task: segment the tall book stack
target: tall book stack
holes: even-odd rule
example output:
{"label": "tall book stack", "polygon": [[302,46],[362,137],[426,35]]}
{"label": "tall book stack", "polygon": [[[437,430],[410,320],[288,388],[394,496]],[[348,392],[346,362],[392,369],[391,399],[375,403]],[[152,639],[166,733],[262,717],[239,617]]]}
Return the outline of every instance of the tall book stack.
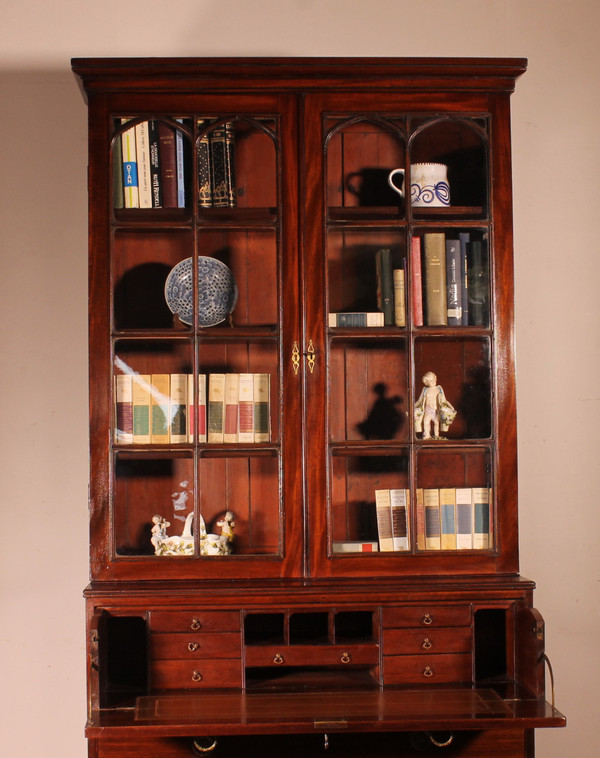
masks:
{"label": "tall book stack", "polygon": [[209,443],[240,444],[269,442],[271,438],[270,421],[270,375],[266,373],[227,373],[199,374],[195,388],[192,374],[178,373],[164,374],[119,374],[115,376],[115,427],[114,438],[116,443],[149,445],[160,444]]}

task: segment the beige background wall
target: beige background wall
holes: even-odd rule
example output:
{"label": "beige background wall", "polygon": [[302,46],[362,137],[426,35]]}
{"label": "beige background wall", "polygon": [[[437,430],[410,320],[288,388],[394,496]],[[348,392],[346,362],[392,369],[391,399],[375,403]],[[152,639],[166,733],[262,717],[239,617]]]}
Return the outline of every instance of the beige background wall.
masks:
{"label": "beige background wall", "polygon": [[530,71],[519,81],[513,101],[517,346],[522,574],[538,581],[537,604],[547,621],[547,649],[556,673],[558,706],[568,714],[568,728],[537,733],[540,758],[592,758],[598,754],[597,698],[600,627],[599,567],[599,338],[600,79],[600,5],[594,0],[430,0],[421,3],[402,0],[156,0],[128,5],[118,0],[33,2],[1,0],[0,47],[0,497],[2,545],[0,552],[0,741],[3,756],[82,758],[85,753],[84,622],[82,590],[87,581],[86,110],[68,66],[71,56],[181,55],[528,56]]}

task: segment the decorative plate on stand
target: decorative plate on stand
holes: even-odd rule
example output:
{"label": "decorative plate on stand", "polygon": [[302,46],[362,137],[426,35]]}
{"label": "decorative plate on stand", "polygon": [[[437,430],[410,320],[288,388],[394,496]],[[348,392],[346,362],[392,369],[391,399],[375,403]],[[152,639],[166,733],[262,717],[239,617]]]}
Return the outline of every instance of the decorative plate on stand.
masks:
{"label": "decorative plate on stand", "polygon": [[[198,256],[198,326],[203,327],[213,326],[223,322],[234,309],[238,296],[238,290],[231,271],[224,263],[212,257]],[[180,262],[170,271],[165,284],[165,298],[170,311],[179,317],[182,322],[188,325],[193,325],[193,259],[190,257]]]}

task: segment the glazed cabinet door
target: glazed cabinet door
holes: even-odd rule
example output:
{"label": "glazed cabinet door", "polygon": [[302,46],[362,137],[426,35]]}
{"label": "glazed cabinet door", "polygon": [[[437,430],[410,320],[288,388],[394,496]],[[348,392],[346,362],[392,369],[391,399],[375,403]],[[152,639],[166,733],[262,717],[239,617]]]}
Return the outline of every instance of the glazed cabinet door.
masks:
{"label": "glazed cabinet door", "polygon": [[514,462],[514,421],[507,412],[515,401],[511,378],[510,316],[500,315],[499,299],[510,298],[510,196],[507,122],[495,120],[505,106],[504,96],[446,95],[435,97],[357,92],[307,97],[304,118],[307,199],[305,216],[306,342],[314,359],[306,375],[307,441],[311,465],[307,468],[312,572],[319,575],[356,575],[489,573],[516,568],[516,504],[511,485]]}
{"label": "glazed cabinet door", "polygon": [[302,544],[289,539],[300,508],[300,437],[285,430],[300,428],[300,394],[293,356],[298,350],[298,255],[296,229],[296,100],[288,95],[225,96],[150,94],[93,95],[90,101],[91,140],[90,197],[93,249],[91,258],[92,538],[94,579],[141,578],[279,577],[299,574]]}

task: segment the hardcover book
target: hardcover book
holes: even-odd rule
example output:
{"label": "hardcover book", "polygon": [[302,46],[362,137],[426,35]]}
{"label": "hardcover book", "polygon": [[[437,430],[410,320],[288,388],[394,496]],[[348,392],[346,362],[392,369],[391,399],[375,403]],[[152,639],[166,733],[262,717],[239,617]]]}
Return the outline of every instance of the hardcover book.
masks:
{"label": "hardcover book", "polygon": [[188,415],[188,374],[174,373],[170,377],[170,406],[169,410],[170,428],[170,442],[176,444],[186,443],[188,439],[187,419]]}
{"label": "hardcover book", "polygon": [[160,179],[162,195],[162,204],[164,208],[177,208],[177,178],[176,157],[175,138],[174,129],[167,123],[160,121],[158,123],[159,149]]}
{"label": "hardcover book", "polygon": [[134,444],[149,444],[151,440],[150,427],[150,396],[151,376],[144,374],[140,375],[136,374],[133,377],[132,395],[133,401],[133,438]]}
{"label": "hardcover book", "polygon": [[394,288],[392,275],[391,250],[386,248],[377,251],[376,256],[377,303],[377,307],[384,314],[384,325],[394,325]]}
{"label": "hardcover book", "polygon": [[473,549],[488,549],[490,546],[490,507],[489,488],[484,487],[480,488],[473,488],[472,494],[473,504]]}
{"label": "hardcover book", "polygon": [[151,444],[168,444],[170,440],[170,424],[169,420],[170,416],[170,378],[169,374],[151,374]]}
{"label": "hardcover book", "polygon": [[422,272],[421,249],[421,238],[416,236],[411,238],[411,288],[412,306],[413,322],[414,326],[423,326],[423,289]]}
{"label": "hardcover book", "polygon": [[424,235],[425,290],[425,303],[426,325],[431,326],[447,325],[446,265],[445,240],[445,233],[432,232]]}
{"label": "hardcover book", "polygon": [[[122,132],[121,137],[121,145],[123,180],[124,208],[139,208],[139,198],[137,164],[135,127],[131,127]],[[130,119],[124,118],[120,120],[122,124],[127,123]]]}
{"label": "hardcover book", "polygon": [[253,412],[254,420],[254,442],[261,443],[270,441],[270,375],[266,373],[256,373],[254,376],[253,398],[254,406]]}
{"label": "hardcover book", "polygon": [[456,516],[456,490],[453,488],[441,488],[439,492],[441,528],[441,550],[455,550],[457,547],[457,531]]}
{"label": "hardcover book", "polygon": [[225,412],[223,441],[226,443],[237,443],[239,436],[238,422],[239,420],[239,383],[240,375],[236,373],[227,373],[225,376]]}
{"label": "hardcover book", "polygon": [[254,443],[254,375],[250,373],[240,373],[239,390],[239,443]]}
{"label": "hardcover book", "polygon": [[384,314],[381,312],[349,312],[347,313],[329,313],[328,322],[330,328],[341,327],[379,327],[384,325]]}
{"label": "hardcover book", "polygon": [[447,300],[447,322],[449,326],[460,326],[462,323],[462,291],[461,268],[460,241],[452,239],[446,239],[446,278]]}
{"label": "hardcover book", "polygon": [[[211,155],[209,134],[205,133],[197,140],[197,161],[198,183],[198,203],[200,208],[207,208],[212,206],[211,167]],[[200,132],[209,124],[207,120],[201,119],[196,123]]]}
{"label": "hardcover book", "polygon": [[394,299],[394,324],[398,327],[406,327],[406,313],[405,272],[404,268],[400,268],[393,271]]}
{"label": "hardcover book", "polygon": [[423,491],[425,519],[425,550],[441,550],[441,532],[439,500],[439,489],[427,488]]}
{"label": "hardcover book", "polygon": [[375,491],[375,499],[379,544],[380,551],[394,551],[390,490],[388,489],[380,489]]}
{"label": "hardcover book", "polygon": [[208,424],[207,439],[208,443],[223,443],[224,439],[225,383],[225,374],[221,373],[209,374],[208,381],[208,401],[207,405],[208,413]]}
{"label": "hardcover book", "polygon": [[473,537],[472,539],[473,525],[472,494],[471,488],[456,488],[456,520],[457,524],[456,545],[457,549],[472,549],[473,545]]}
{"label": "hardcover book", "polygon": [[149,126],[147,120],[139,123],[135,127],[136,151],[137,162],[139,205],[140,208],[151,208],[153,204],[152,199],[151,165],[150,158]]}
{"label": "hardcover book", "polygon": [[123,444],[129,444],[133,443],[133,379],[131,374],[118,374],[115,378],[115,406],[116,410],[115,419],[115,442]]}

